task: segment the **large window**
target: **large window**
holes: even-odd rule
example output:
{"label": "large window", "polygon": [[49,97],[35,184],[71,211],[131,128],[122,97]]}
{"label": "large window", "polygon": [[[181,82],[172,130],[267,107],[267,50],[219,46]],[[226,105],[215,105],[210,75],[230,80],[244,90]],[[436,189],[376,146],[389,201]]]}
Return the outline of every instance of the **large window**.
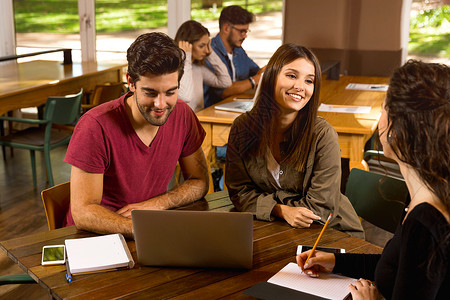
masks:
{"label": "large window", "polygon": [[[78,0],[14,0],[14,6],[17,49],[18,54],[37,51],[52,48],[73,48],[73,61],[81,61],[80,46],[80,33],[78,9]],[[96,0],[95,5],[97,44],[97,61],[125,61],[125,53],[131,42],[140,34],[151,31],[159,31],[167,33],[167,0]],[[213,37],[218,31],[218,17],[223,6],[234,5],[240,5],[257,15],[256,22],[251,25],[251,32],[243,46],[259,64],[264,64],[281,43],[282,10],[283,0],[249,0],[233,1],[211,0],[191,0],[191,18],[204,24],[210,31]],[[41,59],[48,59],[61,60],[60,54],[56,53],[38,57]]]}

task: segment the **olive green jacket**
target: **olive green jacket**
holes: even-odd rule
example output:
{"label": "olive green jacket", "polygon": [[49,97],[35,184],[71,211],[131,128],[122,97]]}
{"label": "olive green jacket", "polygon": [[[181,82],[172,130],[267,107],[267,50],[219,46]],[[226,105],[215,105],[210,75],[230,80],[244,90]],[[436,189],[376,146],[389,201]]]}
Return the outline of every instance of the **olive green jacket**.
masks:
{"label": "olive green jacket", "polygon": [[341,165],[340,150],[337,133],[327,121],[320,117],[316,120],[312,143],[308,157],[305,172],[300,172],[288,165],[280,165],[280,175],[279,180],[281,189],[271,184],[265,157],[252,157],[245,159],[242,154],[252,134],[247,128],[250,119],[246,113],[236,119],[231,128],[226,155],[226,176],[225,180],[232,202],[239,211],[253,212],[257,219],[271,221],[275,218],[270,214],[276,204],[308,208],[325,221],[331,212],[333,216],[328,226],[343,231],[360,238],[364,238],[364,233],[359,219],[348,198],[340,192],[341,174]]}

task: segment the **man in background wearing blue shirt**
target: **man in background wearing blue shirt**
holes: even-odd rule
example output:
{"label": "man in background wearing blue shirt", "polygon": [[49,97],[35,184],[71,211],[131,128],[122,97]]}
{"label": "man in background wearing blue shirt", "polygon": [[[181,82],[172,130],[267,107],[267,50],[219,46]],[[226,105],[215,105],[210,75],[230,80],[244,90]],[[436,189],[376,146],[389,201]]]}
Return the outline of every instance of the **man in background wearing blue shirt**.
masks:
{"label": "man in background wearing blue shirt", "polygon": [[242,93],[250,89],[254,89],[259,80],[264,68],[260,68],[246,53],[242,46],[242,44],[246,37],[249,31],[249,26],[254,20],[254,14],[236,5],[223,8],[219,20],[219,33],[211,40],[211,46],[227,67],[228,71],[233,83],[229,88],[223,89],[219,89],[205,86],[205,107],[210,106],[229,96]]}

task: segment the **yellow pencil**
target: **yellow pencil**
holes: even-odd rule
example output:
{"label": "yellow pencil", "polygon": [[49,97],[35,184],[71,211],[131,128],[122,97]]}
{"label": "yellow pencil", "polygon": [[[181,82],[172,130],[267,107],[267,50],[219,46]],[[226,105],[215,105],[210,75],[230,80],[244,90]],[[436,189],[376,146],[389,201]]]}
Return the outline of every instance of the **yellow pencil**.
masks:
{"label": "yellow pencil", "polygon": [[318,244],[320,239],[324,232],[332,216],[331,212],[325,223],[313,247],[304,264],[304,266],[313,254]]}

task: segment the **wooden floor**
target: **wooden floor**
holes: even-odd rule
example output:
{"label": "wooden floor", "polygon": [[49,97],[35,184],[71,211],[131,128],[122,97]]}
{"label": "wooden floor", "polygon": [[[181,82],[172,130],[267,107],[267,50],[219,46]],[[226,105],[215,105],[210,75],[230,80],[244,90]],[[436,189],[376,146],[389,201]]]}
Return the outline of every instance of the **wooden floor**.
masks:
{"label": "wooden floor", "polygon": [[[14,154],[12,158],[8,147],[7,150],[7,158],[5,162],[0,154],[0,240],[5,240],[29,234],[48,230],[45,214],[40,194],[41,191],[46,188],[46,178],[44,162],[42,153],[36,152],[37,176],[37,188],[33,188],[29,150],[14,149]],[[12,285],[0,286],[0,299],[48,299],[48,295],[45,290],[38,285]],[[61,147],[51,151],[51,157],[55,184],[61,183],[69,180],[70,176],[70,166],[63,161],[67,147]],[[24,274],[21,268],[6,256],[4,252],[0,251],[0,275],[15,274]]]}

